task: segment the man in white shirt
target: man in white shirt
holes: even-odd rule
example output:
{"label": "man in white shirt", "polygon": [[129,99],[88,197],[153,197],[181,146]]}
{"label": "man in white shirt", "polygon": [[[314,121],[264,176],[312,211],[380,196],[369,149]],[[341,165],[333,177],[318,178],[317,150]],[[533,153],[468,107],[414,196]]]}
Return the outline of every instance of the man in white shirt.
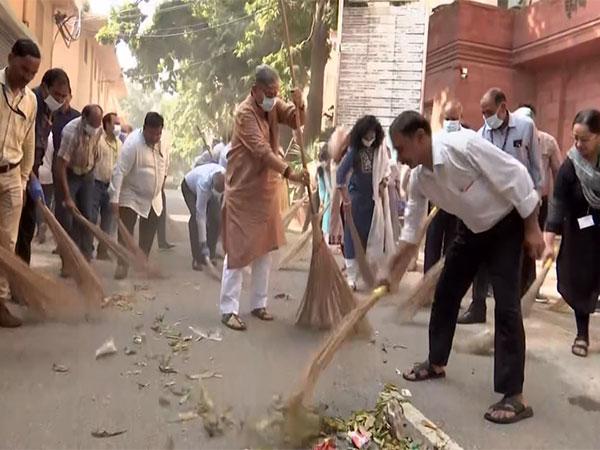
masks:
{"label": "man in white shirt", "polygon": [[[114,233],[116,224],[112,209],[111,210],[109,195],[108,191],[113,171],[121,148],[121,142],[118,138],[121,132],[120,118],[113,112],[105,114],[102,120],[102,135],[98,144],[98,160],[94,172],[95,181],[92,222],[97,223],[100,216],[100,226],[102,230],[110,235]],[[108,250],[105,245],[99,241],[96,254],[96,259],[101,260],[109,260]]]}
{"label": "man in white shirt", "polygon": [[539,197],[525,166],[473,132],[466,129],[451,133],[440,133],[432,139],[430,124],[418,113],[408,110],[396,118],[390,128],[390,133],[400,161],[414,168],[411,175],[409,198],[401,240],[401,248],[418,245],[418,231],[427,210],[428,200],[440,208],[455,215],[462,221],[459,225],[456,238],[446,253],[446,261],[435,292],[429,327],[429,356],[427,361],[416,365],[403,375],[406,380],[415,381],[444,377],[452,345],[461,300],[468,289],[479,267],[484,264],[488,267],[496,299],[495,315],[495,390],[503,395],[503,399],[490,407],[485,416],[490,422],[511,423],[531,416],[533,412],[524,402],[522,394],[525,357],[525,337],[521,312],[519,289],[520,264],[524,245],[532,256],[540,257],[545,247],[537,220]]}
{"label": "man in white shirt", "polygon": [[[479,130],[479,134],[502,151],[507,153],[517,159],[527,168],[537,192],[541,193],[543,182],[542,159],[535,125],[531,118],[509,112],[507,104],[507,97],[500,88],[491,88],[481,98],[480,105],[484,121],[484,125]],[[473,286],[473,301],[465,313],[459,319],[459,323],[465,324],[482,323],[486,322],[486,299],[488,292],[489,278],[485,267],[478,273]],[[521,294],[525,292],[535,277],[535,261],[524,254],[521,278]]]}
{"label": "man in white shirt", "polygon": [[219,234],[220,224],[220,198],[225,186],[225,168],[212,162],[196,167],[186,174],[181,186],[183,196],[191,216],[188,223],[192,256],[193,256],[193,270],[201,270],[207,258],[213,260],[216,256],[216,246]]}
{"label": "man in white shirt", "polygon": [[[161,145],[161,139],[164,122],[163,116],[155,112],[148,112],[145,118],[143,130],[136,130],[129,135],[123,146],[113,174],[109,191],[110,199],[115,217],[119,217],[132,235],[139,215],[140,219],[139,236],[139,247],[148,255],[152,247],[158,224],[158,218],[162,212],[163,206],[161,193],[168,167],[168,152]],[[115,279],[123,279],[127,276],[128,268],[126,262],[120,260],[115,271]],[[123,243],[123,237],[119,234],[119,241]]]}

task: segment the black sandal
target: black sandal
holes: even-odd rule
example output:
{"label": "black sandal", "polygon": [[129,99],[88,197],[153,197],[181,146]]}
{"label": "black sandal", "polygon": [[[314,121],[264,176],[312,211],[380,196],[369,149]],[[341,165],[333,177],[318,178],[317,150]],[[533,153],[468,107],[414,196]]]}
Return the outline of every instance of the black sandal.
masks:
{"label": "black sandal", "polygon": [[233,313],[223,314],[221,321],[224,325],[233,330],[239,331],[243,331],[247,329],[246,325],[240,318],[237,314]]}
{"label": "black sandal", "polygon": [[[405,380],[413,382],[424,381],[430,379],[437,379],[446,377],[445,371],[440,372],[436,372],[428,360],[424,362],[415,364],[411,370],[411,371],[402,375]],[[414,376],[414,378],[409,378],[410,374]]]}
{"label": "black sandal", "polygon": [[[489,421],[498,424],[512,424],[533,416],[533,411],[530,406],[526,406],[521,402],[514,398],[503,398],[502,400],[490,406],[489,410],[484,414],[484,418]],[[493,413],[498,411],[513,412],[512,416],[501,418],[494,417]]]}
{"label": "black sandal", "polygon": [[580,338],[576,338],[573,344],[571,349],[573,354],[579,357],[587,357],[588,355],[588,349],[589,343],[584,339]]}
{"label": "black sandal", "polygon": [[258,308],[251,311],[251,314],[261,320],[266,321],[273,321],[274,317],[263,307],[264,308]]}

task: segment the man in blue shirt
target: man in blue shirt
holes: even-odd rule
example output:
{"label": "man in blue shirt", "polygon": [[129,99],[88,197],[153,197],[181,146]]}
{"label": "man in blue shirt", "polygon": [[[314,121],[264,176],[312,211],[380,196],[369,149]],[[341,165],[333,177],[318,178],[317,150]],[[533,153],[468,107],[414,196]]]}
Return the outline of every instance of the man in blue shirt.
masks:
{"label": "man in blue shirt", "polygon": [[[536,190],[540,195],[543,187],[542,159],[535,125],[533,121],[527,117],[514,114],[509,111],[507,105],[507,97],[500,88],[491,88],[483,96],[480,102],[484,123],[478,133],[501,150],[517,159],[527,168]],[[486,323],[486,299],[490,280],[484,267],[478,273],[473,285],[473,301],[466,312],[458,319],[458,323],[468,324],[477,323]],[[521,295],[525,292],[535,277],[535,260],[525,256],[523,260],[521,279]]]}

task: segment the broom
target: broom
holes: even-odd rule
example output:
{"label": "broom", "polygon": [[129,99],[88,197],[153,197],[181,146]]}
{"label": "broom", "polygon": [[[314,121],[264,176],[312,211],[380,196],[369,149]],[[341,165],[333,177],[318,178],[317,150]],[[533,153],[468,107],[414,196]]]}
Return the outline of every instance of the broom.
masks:
{"label": "broom", "polygon": [[45,274],[35,272],[18,256],[6,248],[8,237],[5,233],[1,233],[0,239],[2,243],[0,247],[0,270],[9,282],[12,291],[30,307],[33,312],[43,318],[63,319],[75,319],[83,317],[85,312],[77,292],[66,284]]}
{"label": "broom", "polygon": [[100,306],[105,296],[103,286],[99,278],[77,246],[46,205],[45,205],[41,199],[37,201],[38,206],[42,212],[44,219],[51,231],[55,239],[59,253],[63,262],[65,272],[73,276],[79,288],[84,295],[85,299],[90,306]]}
{"label": "broom", "polygon": [[[324,239],[319,223],[318,215],[314,202],[314,196],[309,182],[307,188],[311,212],[312,238],[312,254],[307,285],[296,319],[296,325],[325,329],[331,328],[356,306],[356,301]],[[283,0],[280,0],[280,4],[292,82],[296,87],[293,59],[291,48],[286,10]],[[303,168],[307,171],[307,163],[299,114],[296,114],[296,127]]]}
{"label": "broom", "polygon": [[353,245],[356,259],[358,264],[361,275],[368,288],[373,288],[375,284],[375,278],[372,270],[367,260],[364,247],[352,216],[351,206],[345,204],[344,208],[346,223],[350,230]]}
{"label": "broom", "polygon": [[419,289],[413,289],[407,300],[401,304],[398,311],[401,323],[410,322],[414,317],[420,308],[433,298],[434,293],[445,263],[445,258],[441,258],[437,263],[426,272],[423,278]]}
{"label": "broom", "polygon": [[288,229],[287,228],[300,208],[302,207],[304,203],[305,197],[304,197],[294,202],[294,203],[286,212],[283,217],[282,220],[283,225],[284,229]]}
{"label": "broom", "polygon": [[122,237],[126,247],[133,256],[132,261],[137,270],[146,274],[150,278],[164,278],[159,268],[155,265],[150,263],[147,256],[135,242],[133,237],[120,218],[118,219],[118,231],[120,236]]}
{"label": "broom", "polygon": [[[487,355],[492,354],[494,346],[494,333],[492,327],[487,327],[484,331],[470,338],[468,342],[457,342],[457,349],[465,353],[470,353],[478,355]],[[543,269],[523,296],[521,300],[522,316],[527,317],[530,315],[536,296],[546,277],[553,263],[554,258],[548,258],[544,264]]]}
{"label": "broom", "polygon": [[[392,266],[390,270],[390,286],[380,286],[374,289],[371,295],[367,300],[362,302],[347,315],[336,328],[322,343],[319,350],[310,362],[295,394],[291,396],[287,402],[288,419],[291,423],[290,427],[294,429],[294,422],[303,416],[305,410],[303,406],[306,400],[312,393],[316,385],[318,378],[332,360],[336,352],[367,312],[403,277],[414,254],[420,246],[404,246],[400,248]],[[424,222],[419,235],[419,242],[423,239],[426,229],[438,210],[434,209]],[[415,291],[423,287],[424,279],[415,287]]]}
{"label": "broom", "polygon": [[312,232],[312,227],[309,227],[287,250],[281,257],[277,266],[277,270],[283,270],[287,268],[288,263],[301,253],[301,251],[309,240],[311,236]]}

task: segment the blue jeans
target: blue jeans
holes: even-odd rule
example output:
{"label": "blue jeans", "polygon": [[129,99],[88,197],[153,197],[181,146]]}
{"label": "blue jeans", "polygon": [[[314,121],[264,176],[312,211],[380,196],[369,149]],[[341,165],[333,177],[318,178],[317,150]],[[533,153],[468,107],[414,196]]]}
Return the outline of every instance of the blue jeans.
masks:
{"label": "blue jeans", "polygon": [[[98,218],[100,218],[99,225],[104,232],[110,235],[114,235],[116,222],[114,220],[113,213],[110,206],[110,201],[108,191],[109,183],[105,183],[95,179],[94,190],[94,194],[92,218],[93,223],[98,224]],[[107,248],[100,242],[97,249],[97,254],[106,254]]]}
{"label": "blue jeans", "polygon": [[[67,170],[67,180],[70,194],[78,209],[86,219],[93,222],[94,183],[94,178],[93,171],[83,175],[76,175],[71,170]],[[93,238],[91,233],[82,225],[74,219],[70,211],[64,211],[65,213],[63,220],[66,230],[87,259],[91,259],[93,252]]]}

